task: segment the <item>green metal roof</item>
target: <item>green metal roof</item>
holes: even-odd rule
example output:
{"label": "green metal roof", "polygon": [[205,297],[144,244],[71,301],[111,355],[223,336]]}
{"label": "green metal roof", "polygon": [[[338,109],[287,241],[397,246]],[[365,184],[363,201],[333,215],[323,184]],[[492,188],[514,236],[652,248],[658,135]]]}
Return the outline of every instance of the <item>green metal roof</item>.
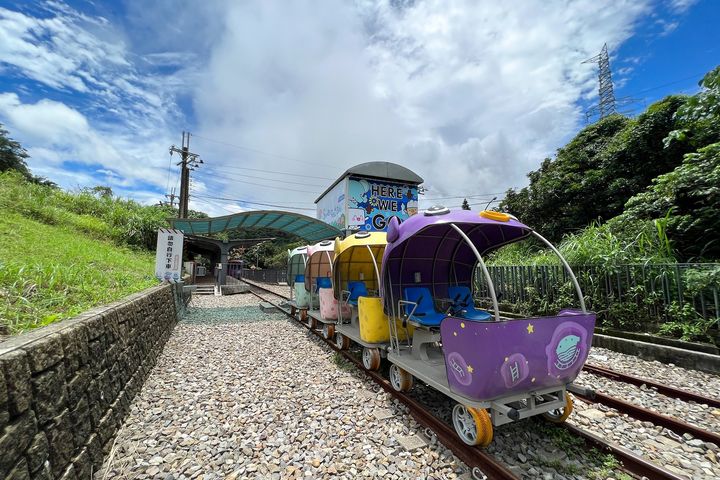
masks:
{"label": "green metal roof", "polygon": [[305,215],[282,211],[251,211],[219,217],[198,219],[173,218],[169,220],[173,228],[178,229],[187,234],[198,235],[206,235],[239,228],[268,228],[295,235],[311,243],[341,235],[341,231],[335,227],[319,220]]}

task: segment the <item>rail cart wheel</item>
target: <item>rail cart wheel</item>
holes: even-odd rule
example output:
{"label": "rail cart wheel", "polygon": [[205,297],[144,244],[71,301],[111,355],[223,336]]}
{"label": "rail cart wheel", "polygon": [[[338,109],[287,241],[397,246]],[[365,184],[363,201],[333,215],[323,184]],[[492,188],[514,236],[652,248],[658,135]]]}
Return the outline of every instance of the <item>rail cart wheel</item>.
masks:
{"label": "rail cart wheel", "polygon": [[393,388],[397,391],[402,392],[406,392],[410,390],[413,385],[413,376],[408,372],[394,364],[392,364],[389,371],[390,381]]}
{"label": "rail cart wheel", "polygon": [[335,333],[335,325],[331,324],[324,324],[323,327],[323,337],[327,340],[329,340],[333,338]]}
{"label": "rail cart wheel", "polygon": [[572,398],[568,392],[565,392],[565,407],[560,408],[543,413],[543,417],[549,421],[555,423],[563,423],[570,415],[573,409],[573,402]]}
{"label": "rail cart wheel", "polygon": [[491,420],[487,410],[467,406],[457,403],[453,409],[452,416],[453,424],[456,432],[462,441],[467,444],[473,446],[487,447],[492,442],[493,436],[493,429]]}
{"label": "rail cart wheel", "polygon": [[295,316],[297,312],[297,308],[295,306],[291,306],[291,316]]}
{"label": "rail cart wheel", "polygon": [[379,370],[381,363],[381,358],[380,353],[378,348],[370,348],[364,347],[363,349],[362,356],[363,364],[366,369],[375,371]]}
{"label": "rail cart wheel", "polygon": [[309,320],[310,328],[314,330],[317,329],[317,321],[315,317],[311,316],[309,316]]}
{"label": "rail cart wheel", "polygon": [[336,346],[341,350],[347,350],[350,346],[350,339],[340,333],[337,333],[335,338],[336,342]]}
{"label": "rail cart wheel", "polygon": [[306,322],[308,317],[308,313],[307,310],[303,309],[301,309],[300,312],[300,319],[302,322]]}

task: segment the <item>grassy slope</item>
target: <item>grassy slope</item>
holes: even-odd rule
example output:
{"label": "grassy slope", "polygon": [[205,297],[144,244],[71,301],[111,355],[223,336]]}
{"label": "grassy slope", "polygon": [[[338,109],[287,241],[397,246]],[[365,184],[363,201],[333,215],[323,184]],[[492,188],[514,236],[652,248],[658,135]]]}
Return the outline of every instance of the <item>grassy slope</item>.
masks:
{"label": "grassy slope", "polygon": [[11,333],[48,324],[60,319],[70,317],[95,306],[115,300],[157,283],[153,275],[154,260],[152,253],[136,251],[104,241],[90,238],[65,227],[46,225],[6,211],[0,218],[0,322],[7,324]]}
{"label": "grassy slope", "polygon": [[113,301],[157,283],[154,277],[154,233],[159,226],[164,226],[168,212],[114,197],[102,197],[86,191],[70,192],[30,183],[15,172],[0,173],[0,334],[15,333],[73,316],[92,307]]}

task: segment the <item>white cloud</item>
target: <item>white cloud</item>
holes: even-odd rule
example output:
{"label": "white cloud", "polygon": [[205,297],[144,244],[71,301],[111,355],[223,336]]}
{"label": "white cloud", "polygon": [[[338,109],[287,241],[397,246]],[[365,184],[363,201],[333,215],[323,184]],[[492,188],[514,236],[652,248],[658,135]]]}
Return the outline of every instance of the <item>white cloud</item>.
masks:
{"label": "white cloud", "polygon": [[[367,0],[356,2],[258,2],[168,0],[130,3],[123,29],[100,17],[87,17],[61,4],[51,4],[51,18],[41,19],[0,8],[0,64],[55,89],[81,93],[85,104],[64,104],[51,100],[31,100],[8,93],[0,96],[0,112],[18,131],[33,155],[31,166],[57,166],[68,158],[119,174],[106,179],[131,194],[133,183],[140,181],[164,188],[167,181],[167,148],[183,127],[194,131],[191,148],[207,161],[193,176],[197,195],[308,207],[329,181],[353,164],[377,160],[403,163],[425,178],[431,197],[500,192],[526,183],[525,174],[562,145],[583,123],[577,100],[595,95],[596,67],[581,62],[597,53],[606,41],[614,50],[633,34],[635,24],[650,13],[649,0],[551,2],[530,0],[523,3],[426,0],[408,3]],[[242,206],[238,201],[197,198],[191,199],[191,207],[220,215]],[[177,104],[190,105],[184,117]],[[286,181],[275,183],[246,175]]]}
{"label": "white cloud", "polygon": [[[0,118],[4,119],[12,132],[19,132],[23,143],[31,146],[28,150],[30,155],[29,164],[33,172],[55,180],[49,173],[51,166],[53,175],[62,171],[63,162],[74,162],[92,167],[100,166],[113,171],[115,175],[104,175],[98,178],[104,178],[110,186],[130,187],[134,184],[150,183],[160,186],[166,183],[167,168],[166,157],[160,160],[156,152],[164,150],[168,139],[136,145],[131,136],[117,131],[105,132],[92,127],[84,115],[62,103],[46,99],[33,103],[22,103],[15,93],[2,93],[0,97]],[[67,170],[58,181],[62,186],[75,187],[77,182],[84,185],[95,185],[99,179],[87,174],[73,173]],[[151,146],[150,151],[144,150]],[[98,173],[104,173],[102,168]]]}
{"label": "white cloud", "polygon": [[698,0],[669,0],[670,8],[677,13],[683,13],[696,4]]}
{"label": "white cloud", "polygon": [[[276,7],[267,2],[252,5],[229,2],[222,37],[211,50],[211,60],[196,90],[195,103],[201,135],[294,158],[333,164],[335,168],[302,167],[295,162],[201,143],[215,163],[335,176],[352,164],[374,160],[399,162],[422,174],[433,196],[501,191],[525,183],[525,174],[554,152],[581,124],[576,100],[595,91],[595,67],[580,62],[597,53],[605,42],[616,47],[632,35],[634,24],[648,9],[647,2],[623,1],[608,3],[585,0],[562,4],[540,1],[525,2],[522,8],[507,2],[426,1],[399,8],[395,2],[362,2],[357,6],[334,1],[320,10],[303,1]],[[322,189],[303,194],[287,190],[284,195],[260,188],[242,187],[243,197],[310,203]],[[239,190],[230,179],[224,179],[226,192]]]}

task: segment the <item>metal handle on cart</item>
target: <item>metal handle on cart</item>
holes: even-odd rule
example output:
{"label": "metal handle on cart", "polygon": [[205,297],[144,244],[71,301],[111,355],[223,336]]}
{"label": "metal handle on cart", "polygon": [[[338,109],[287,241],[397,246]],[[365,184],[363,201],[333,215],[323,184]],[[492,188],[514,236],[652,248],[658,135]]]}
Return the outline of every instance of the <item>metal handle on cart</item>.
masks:
{"label": "metal handle on cart", "polygon": [[575,288],[578,296],[582,312],[585,314],[587,313],[586,307],[583,295],[578,281],[571,268],[565,259],[556,247],[553,245],[541,235],[535,231],[532,231],[533,235],[539,239],[544,243],[560,258],[561,262],[568,273]]}

